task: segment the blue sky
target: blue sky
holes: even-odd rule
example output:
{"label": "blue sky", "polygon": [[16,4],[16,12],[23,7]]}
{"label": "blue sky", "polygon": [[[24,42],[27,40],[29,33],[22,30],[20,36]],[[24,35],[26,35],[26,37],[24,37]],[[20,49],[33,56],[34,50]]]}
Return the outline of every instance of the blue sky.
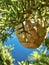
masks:
{"label": "blue sky", "polygon": [[21,42],[19,42],[17,37],[16,36],[14,32],[12,36],[14,37],[12,38],[8,38],[6,43],[5,41],[5,45],[9,46],[10,45],[14,45],[14,48],[11,52],[12,55],[15,60],[14,64],[15,62],[15,65],[17,65],[17,62],[23,60],[27,59],[29,54],[36,49],[30,49],[26,48],[19,43]]}

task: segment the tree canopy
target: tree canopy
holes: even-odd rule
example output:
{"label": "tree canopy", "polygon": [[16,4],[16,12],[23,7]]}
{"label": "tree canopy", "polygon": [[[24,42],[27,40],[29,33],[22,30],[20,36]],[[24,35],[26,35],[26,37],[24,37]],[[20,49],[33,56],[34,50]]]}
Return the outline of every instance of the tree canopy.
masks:
{"label": "tree canopy", "polygon": [[[24,34],[29,32],[25,30],[24,25],[23,23],[26,22],[28,23],[28,20],[32,19],[36,22],[39,22],[43,24],[44,22],[44,26],[47,30],[47,27],[49,27],[49,23],[48,25],[49,21],[49,0],[0,0],[0,41],[4,42],[7,38],[8,37],[10,36],[11,38],[11,34],[15,31],[15,29],[19,30],[22,29],[24,30],[19,32],[20,35],[23,31],[24,33]],[[18,25],[20,25],[21,23],[22,25],[19,29]],[[8,32],[9,30],[10,32],[11,33]],[[34,23],[33,25],[35,25]],[[43,25],[42,24],[42,26],[43,26]],[[45,29],[45,31],[46,31],[46,30]],[[41,31],[41,33],[42,33],[42,32]],[[26,37],[25,36],[25,38],[26,38]]]}

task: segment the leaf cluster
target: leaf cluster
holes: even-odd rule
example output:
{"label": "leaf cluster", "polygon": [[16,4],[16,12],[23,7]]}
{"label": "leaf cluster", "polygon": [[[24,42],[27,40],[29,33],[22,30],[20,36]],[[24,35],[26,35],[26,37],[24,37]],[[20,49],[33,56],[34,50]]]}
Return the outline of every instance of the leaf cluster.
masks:
{"label": "leaf cluster", "polygon": [[[40,52],[35,51],[32,53],[30,54],[32,55],[29,55],[28,59],[17,63],[20,65],[49,65],[49,54],[47,54],[47,50],[48,51],[46,48],[45,50],[41,50]],[[37,49],[40,50],[40,48]]]}
{"label": "leaf cluster", "polygon": [[3,46],[0,42],[0,65],[13,65],[13,62],[14,60],[9,51],[11,50],[7,48],[9,47],[7,47]]}

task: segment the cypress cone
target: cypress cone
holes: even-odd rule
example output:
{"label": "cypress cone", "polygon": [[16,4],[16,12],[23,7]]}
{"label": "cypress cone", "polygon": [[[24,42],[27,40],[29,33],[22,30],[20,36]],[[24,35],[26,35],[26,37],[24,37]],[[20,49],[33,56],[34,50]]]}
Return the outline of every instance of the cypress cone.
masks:
{"label": "cypress cone", "polygon": [[[16,29],[16,34],[20,42],[24,47],[31,48],[35,48],[39,47],[42,42],[44,41],[46,34],[46,30],[45,25],[46,25],[44,21],[44,23],[37,21],[36,23],[34,20],[34,22],[30,20],[26,20],[28,21],[23,23],[24,31],[23,29],[17,30]],[[22,24],[21,24],[17,26],[17,28],[21,28],[22,26]],[[22,33],[19,33],[20,32]]]}

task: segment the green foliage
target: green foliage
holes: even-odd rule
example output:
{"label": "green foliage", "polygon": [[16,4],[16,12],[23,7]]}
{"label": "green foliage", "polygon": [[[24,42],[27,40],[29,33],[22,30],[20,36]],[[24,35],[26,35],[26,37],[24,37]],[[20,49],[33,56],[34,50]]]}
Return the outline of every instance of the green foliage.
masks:
{"label": "green foliage", "polygon": [[28,60],[34,60],[36,61],[32,63],[35,65],[49,65],[49,54],[47,54],[47,50],[48,52],[47,47],[45,50],[41,51],[40,50],[40,54],[39,52],[35,52],[35,51],[30,55],[30,59]]}
{"label": "green foliage", "polygon": [[41,51],[40,52],[40,53],[36,51],[35,51],[32,53],[31,54],[28,58],[28,60],[22,61],[17,63],[20,65],[49,65],[49,54],[47,54],[47,50],[48,52],[47,48],[44,50],[40,50],[39,48],[37,49]]}
{"label": "green foliage", "polygon": [[[0,0],[0,42],[1,40],[4,44],[4,41],[8,38],[6,37],[11,37],[11,35],[15,30],[16,28],[18,30],[23,29],[23,31],[18,32],[20,33],[24,32],[27,33],[25,32],[29,33],[25,30],[23,23],[24,21],[27,22],[28,22],[28,20],[30,17],[36,21],[41,20],[39,21],[45,22],[46,26],[45,25],[46,28],[49,27],[48,23],[49,21],[49,0]],[[1,45],[0,46],[0,65],[12,65],[12,61],[13,63],[10,53],[7,52],[9,51],[6,49]],[[42,53],[40,55],[40,60],[38,59],[39,60],[32,64],[33,65],[49,65],[49,61],[48,63],[49,59],[49,56]],[[19,25],[22,24],[22,27],[18,28],[18,24]],[[11,29],[11,33],[6,32],[9,31],[10,28]],[[46,40],[46,45],[48,43],[49,44],[48,40]],[[21,64],[20,62],[20,65],[23,65],[24,60]],[[27,61],[26,63],[26,60],[24,65],[29,62]],[[8,57],[8,53],[10,55]],[[47,46],[49,46],[48,44]]]}
{"label": "green foliage", "polygon": [[48,36],[45,40],[45,46],[47,46],[49,50],[49,38]]}
{"label": "green foliage", "polygon": [[[35,20],[36,21],[39,19],[44,22],[46,22],[46,26],[47,28],[49,25],[47,26],[47,22],[49,21],[49,0],[32,0],[34,1],[30,0],[0,0],[0,15],[1,13],[0,20],[0,31],[3,31],[5,31],[1,33],[1,32],[0,33],[1,35],[0,40],[4,42],[6,39],[6,38],[10,36],[12,34],[7,33],[5,33],[7,28],[10,28],[8,29],[12,28],[12,33],[16,30],[14,29],[17,29],[18,25],[20,25],[20,22],[22,25],[23,26],[18,29],[23,29],[23,31],[18,32],[20,33],[25,32],[23,33],[28,33],[25,29],[23,24],[24,20],[26,22],[28,22],[28,18],[30,17]],[[32,16],[30,16],[30,15],[31,15]]]}
{"label": "green foliage", "polygon": [[25,61],[18,62],[19,65],[29,65],[29,61],[25,60]]}
{"label": "green foliage", "polygon": [[14,60],[11,55],[9,51],[10,51],[11,47],[9,50],[9,47],[6,47],[1,44],[0,45],[0,65],[13,65],[13,62]]}

